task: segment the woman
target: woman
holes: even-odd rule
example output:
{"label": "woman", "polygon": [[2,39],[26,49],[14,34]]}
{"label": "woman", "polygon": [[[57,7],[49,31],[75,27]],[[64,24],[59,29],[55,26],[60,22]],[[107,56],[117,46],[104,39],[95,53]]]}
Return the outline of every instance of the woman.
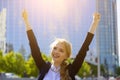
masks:
{"label": "woman", "polygon": [[41,54],[41,52],[39,48],[35,37],[31,27],[28,20],[28,16],[26,11],[23,11],[22,16],[23,14],[23,19],[25,23],[28,37],[30,45],[32,55],[38,68],[40,72],[40,74],[38,78],[38,80],[75,80],[75,76],[79,70],[80,69],[85,57],[88,50],[88,48],[93,38],[95,30],[97,27],[100,20],[100,15],[101,14],[95,13],[93,17],[93,22],[90,29],[84,42],[75,59],[72,64],[66,64],[65,60],[66,61],[70,56],[71,54],[71,44],[69,42],[64,39],[56,39],[51,45],[51,54],[52,60],[51,64],[50,62],[45,62],[42,57]]}

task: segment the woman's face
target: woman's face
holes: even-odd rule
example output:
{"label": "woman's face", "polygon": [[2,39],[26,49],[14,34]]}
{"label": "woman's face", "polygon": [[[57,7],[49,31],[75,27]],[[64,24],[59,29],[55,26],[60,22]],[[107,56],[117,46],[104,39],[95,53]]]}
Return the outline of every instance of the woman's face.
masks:
{"label": "woman's face", "polygon": [[53,47],[52,51],[51,56],[52,54],[52,59],[53,61],[61,64],[63,60],[68,58],[67,55],[65,45],[62,43],[58,43]]}

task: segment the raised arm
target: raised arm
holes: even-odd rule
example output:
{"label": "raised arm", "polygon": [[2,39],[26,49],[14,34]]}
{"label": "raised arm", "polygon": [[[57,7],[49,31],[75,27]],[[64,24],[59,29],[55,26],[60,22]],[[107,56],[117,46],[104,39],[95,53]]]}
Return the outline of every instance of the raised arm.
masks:
{"label": "raised arm", "polygon": [[35,37],[31,27],[28,20],[28,15],[26,11],[24,10],[22,14],[23,19],[26,27],[26,30],[29,42],[31,50],[32,55],[37,66],[39,70],[40,70],[45,63],[45,62],[42,58],[41,53],[39,47],[37,43],[37,41]]}
{"label": "raised arm", "polygon": [[22,14],[23,19],[25,24],[26,30],[27,31],[32,30],[32,29],[29,22],[28,17],[28,15],[26,11],[24,10]]}
{"label": "raised arm", "polygon": [[75,76],[81,67],[87,52],[89,50],[89,46],[93,38],[94,34],[95,31],[97,27],[100,20],[100,14],[99,13],[95,13],[93,18],[93,22],[91,26],[90,31],[88,33],[84,42],[77,55],[74,61],[69,67],[69,73],[71,76]]}
{"label": "raised arm", "polygon": [[94,13],[93,17],[93,21],[90,28],[89,32],[93,34],[94,34],[95,31],[98,26],[100,19],[100,14],[98,13]]}

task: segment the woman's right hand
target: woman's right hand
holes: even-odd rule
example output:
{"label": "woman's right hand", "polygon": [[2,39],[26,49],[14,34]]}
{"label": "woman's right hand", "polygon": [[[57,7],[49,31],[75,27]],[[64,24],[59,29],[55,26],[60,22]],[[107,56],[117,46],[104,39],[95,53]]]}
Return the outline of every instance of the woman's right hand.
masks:
{"label": "woman's right hand", "polygon": [[28,14],[26,10],[25,9],[22,13],[22,15],[26,28],[26,30],[30,30],[31,28],[30,23],[29,25]]}
{"label": "woman's right hand", "polygon": [[26,25],[28,22],[28,14],[26,10],[25,9],[22,13],[22,16],[25,23]]}

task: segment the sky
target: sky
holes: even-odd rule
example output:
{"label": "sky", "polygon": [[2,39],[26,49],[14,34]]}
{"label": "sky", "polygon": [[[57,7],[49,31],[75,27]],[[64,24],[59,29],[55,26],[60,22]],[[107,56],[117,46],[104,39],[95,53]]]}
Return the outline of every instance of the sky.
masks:
{"label": "sky", "polygon": [[[79,0],[73,1],[75,0],[69,0],[69,5],[67,0],[40,0],[42,2],[39,2],[39,0],[34,1],[35,0],[24,0],[26,1],[18,0],[20,1],[12,0],[0,0],[0,10],[5,7],[6,9],[7,7],[7,16],[10,16],[8,17],[7,18],[7,40],[8,38],[7,42],[13,43],[13,45],[15,45],[16,50],[19,50],[20,47],[16,45],[22,45],[20,44],[27,45],[26,47],[30,47],[28,45],[27,36],[22,34],[25,34],[25,26],[21,17],[21,13],[23,9],[26,9],[28,11],[29,15],[29,19],[30,21],[36,36],[39,44],[42,45],[47,46],[54,40],[52,39],[58,37],[62,38],[65,38],[71,42],[73,43],[73,48],[77,48],[78,49],[74,52],[76,53],[78,50],[79,49],[77,44],[81,44],[84,39],[87,32],[92,21],[92,14],[93,14],[95,10],[96,9],[90,6],[95,6],[93,2],[92,1],[94,0]],[[117,0],[117,9],[119,14],[118,15],[118,34],[119,42],[120,40],[120,0]],[[43,51],[44,49],[49,50],[49,46],[48,48],[45,47],[41,47]],[[42,37],[45,37],[49,39],[45,39]],[[74,41],[70,39],[72,39],[77,40],[73,42]],[[84,29],[82,26],[80,25],[84,25]],[[48,34],[52,35],[50,36],[46,35]],[[79,37],[75,35],[80,35],[80,37]],[[120,48],[119,46],[119,50],[120,52]],[[71,32],[73,32],[72,33],[68,33]],[[22,33],[21,34],[17,34],[20,33]],[[15,41],[12,40],[16,39],[15,40]],[[43,43],[46,42],[46,44]],[[120,41],[119,43],[119,45],[120,45]],[[67,30],[69,29],[70,31]],[[14,34],[9,34],[12,33]],[[47,28],[47,32],[46,30]],[[59,32],[59,36],[58,34]],[[47,27],[48,26],[50,27]],[[74,32],[74,35],[73,33]],[[45,52],[46,54],[46,51]],[[120,53],[119,54],[120,56]]]}

